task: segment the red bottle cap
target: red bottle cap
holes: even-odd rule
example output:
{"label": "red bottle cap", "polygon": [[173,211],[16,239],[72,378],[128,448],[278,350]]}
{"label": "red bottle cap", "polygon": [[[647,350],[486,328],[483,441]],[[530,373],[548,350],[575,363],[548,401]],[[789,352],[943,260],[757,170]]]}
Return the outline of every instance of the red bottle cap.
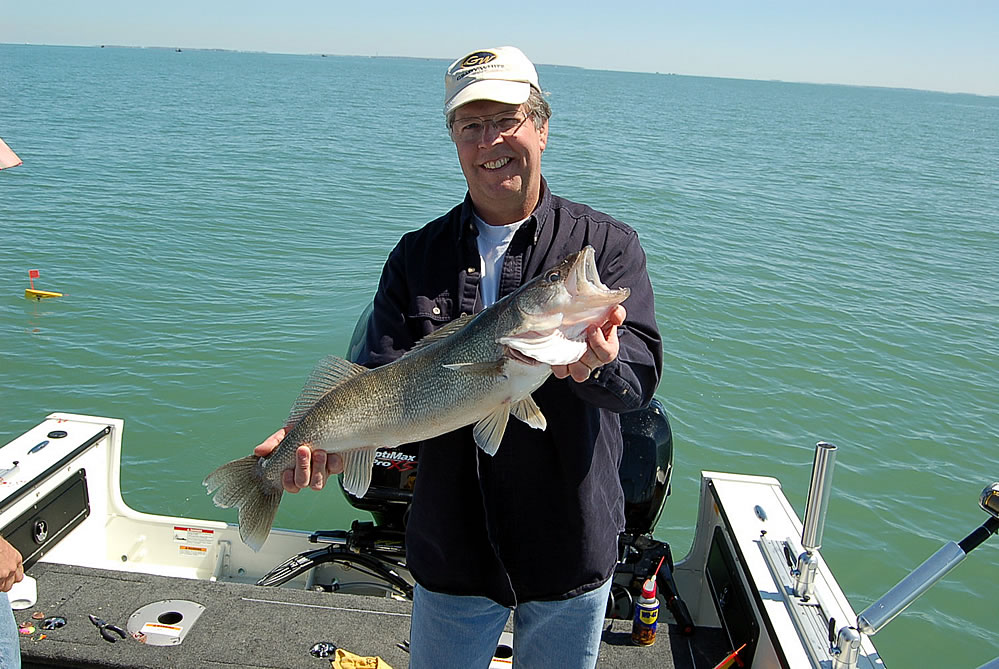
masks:
{"label": "red bottle cap", "polygon": [[643,583],[642,594],[642,598],[647,599],[656,599],[656,584],[655,579],[649,578]]}

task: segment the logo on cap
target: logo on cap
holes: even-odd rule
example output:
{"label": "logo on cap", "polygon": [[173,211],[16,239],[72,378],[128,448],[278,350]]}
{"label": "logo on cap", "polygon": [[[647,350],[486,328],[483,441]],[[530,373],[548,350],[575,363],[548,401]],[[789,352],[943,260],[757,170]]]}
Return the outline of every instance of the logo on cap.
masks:
{"label": "logo on cap", "polygon": [[462,68],[478,66],[488,63],[498,57],[495,53],[487,51],[480,51],[468,55],[461,63],[460,67]]}

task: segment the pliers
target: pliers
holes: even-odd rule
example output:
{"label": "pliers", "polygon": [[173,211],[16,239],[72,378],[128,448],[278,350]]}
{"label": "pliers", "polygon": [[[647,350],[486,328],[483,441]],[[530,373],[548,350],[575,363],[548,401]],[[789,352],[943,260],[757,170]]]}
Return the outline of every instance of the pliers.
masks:
{"label": "pliers", "polygon": [[127,637],[126,631],[115,625],[106,623],[105,621],[91,614],[90,613],[89,618],[92,623],[97,626],[104,640],[113,643],[119,640],[112,633],[118,634],[123,639]]}

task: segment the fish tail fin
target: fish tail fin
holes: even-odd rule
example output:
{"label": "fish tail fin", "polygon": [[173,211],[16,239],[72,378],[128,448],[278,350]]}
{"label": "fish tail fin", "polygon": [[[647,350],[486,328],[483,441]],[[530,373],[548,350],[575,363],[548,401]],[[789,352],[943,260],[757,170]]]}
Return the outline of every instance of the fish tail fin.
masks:
{"label": "fish tail fin", "polygon": [[238,507],[239,530],[242,540],[255,551],[259,551],[270,532],[283,492],[282,484],[270,480],[263,475],[263,470],[258,464],[260,456],[251,455],[230,462],[220,467],[208,475],[203,482],[211,495],[214,491],[213,501],[216,506],[223,508]]}

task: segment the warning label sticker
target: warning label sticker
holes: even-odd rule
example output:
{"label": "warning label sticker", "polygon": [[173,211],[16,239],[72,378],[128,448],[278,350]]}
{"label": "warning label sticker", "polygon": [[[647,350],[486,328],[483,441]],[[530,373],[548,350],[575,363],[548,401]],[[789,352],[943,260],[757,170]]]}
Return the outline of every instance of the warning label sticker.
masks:
{"label": "warning label sticker", "polygon": [[180,637],[183,631],[183,627],[172,625],[168,625],[146,622],[139,632],[146,635],[158,634],[170,637]]}
{"label": "warning label sticker", "polygon": [[210,529],[174,526],[174,542],[178,544],[180,554],[195,557],[201,557],[207,554],[208,550],[212,547],[215,539],[215,531]]}

